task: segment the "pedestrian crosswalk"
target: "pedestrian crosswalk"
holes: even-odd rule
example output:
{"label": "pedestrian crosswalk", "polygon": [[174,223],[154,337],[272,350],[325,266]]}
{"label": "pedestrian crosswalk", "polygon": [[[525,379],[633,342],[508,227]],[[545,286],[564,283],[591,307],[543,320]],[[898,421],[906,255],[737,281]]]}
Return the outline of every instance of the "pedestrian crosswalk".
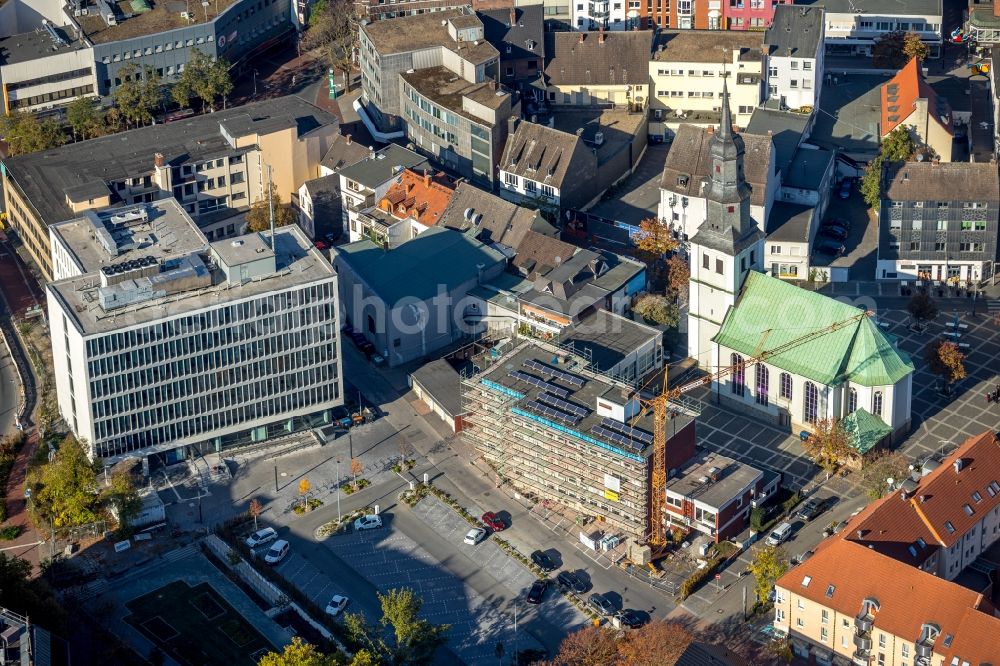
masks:
{"label": "pedestrian crosswalk", "polygon": [[989,312],[994,313],[1000,313],[1000,299],[991,299],[987,301],[987,308]]}

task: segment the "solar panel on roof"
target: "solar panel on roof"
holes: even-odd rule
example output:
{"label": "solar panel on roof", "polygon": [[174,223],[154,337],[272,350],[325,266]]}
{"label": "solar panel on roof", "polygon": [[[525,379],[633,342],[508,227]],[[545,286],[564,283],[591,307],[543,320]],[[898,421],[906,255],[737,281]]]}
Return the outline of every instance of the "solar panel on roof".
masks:
{"label": "solar panel on roof", "polygon": [[581,406],[560,399],[545,392],[538,394],[538,400],[551,406],[576,415],[582,418],[588,415],[590,410]]}
{"label": "solar panel on roof", "polygon": [[510,376],[530,384],[561,398],[565,398],[569,396],[570,392],[563,388],[545,381],[537,377],[520,371],[515,370],[508,373]]}
{"label": "solar panel on roof", "polygon": [[604,427],[595,425],[591,429],[592,433],[627,448],[639,451],[644,448],[640,443],[620,433],[615,432]]}
{"label": "solar panel on roof", "polygon": [[602,426],[631,437],[632,438],[643,442],[647,444],[652,444],[654,440],[653,435],[643,430],[635,428],[615,419],[606,416],[602,421]]}
{"label": "solar panel on roof", "polygon": [[536,401],[528,401],[525,406],[545,416],[573,426],[577,425],[581,419],[581,417],[563,412],[559,410]]}
{"label": "solar panel on roof", "polygon": [[527,359],[522,365],[539,371],[548,375],[553,378],[558,379],[578,388],[585,385],[585,380],[578,376],[552,367],[534,359]]}

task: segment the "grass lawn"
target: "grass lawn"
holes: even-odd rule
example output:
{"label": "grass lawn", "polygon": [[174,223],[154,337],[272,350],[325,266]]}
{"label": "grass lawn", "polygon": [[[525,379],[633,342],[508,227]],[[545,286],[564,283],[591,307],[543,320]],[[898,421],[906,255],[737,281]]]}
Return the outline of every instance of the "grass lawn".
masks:
{"label": "grass lawn", "polygon": [[210,666],[218,664],[229,666],[252,666],[256,664],[261,653],[272,650],[273,646],[240,614],[234,609],[206,582],[193,587],[182,581],[176,581],[154,591],[131,600],[126,605],[131,612],[126,621],[158,646],[177,662],[186,666]]}

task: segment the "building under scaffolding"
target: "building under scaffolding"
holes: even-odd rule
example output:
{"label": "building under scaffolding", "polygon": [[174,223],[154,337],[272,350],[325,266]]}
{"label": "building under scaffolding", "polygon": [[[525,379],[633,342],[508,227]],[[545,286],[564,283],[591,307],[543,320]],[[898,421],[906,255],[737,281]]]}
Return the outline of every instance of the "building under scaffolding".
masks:
{"label": "building under scaffolding", "polygon": [[[635,387],[590,370],[585,359],[573,355],[557,345],[530,340],[497,357],[487,354],[488,364],[463,379],[464,435],[491,465],[500,477],[520,492],[538,500],[554,501],[603,523],[607,529],[644,542],[650,531],[650,483],[653,464],[653,414],[642,412]],[[695,454],[695,426],[691,413],[679,408],[671,411],[665,455],[668,474]]]}

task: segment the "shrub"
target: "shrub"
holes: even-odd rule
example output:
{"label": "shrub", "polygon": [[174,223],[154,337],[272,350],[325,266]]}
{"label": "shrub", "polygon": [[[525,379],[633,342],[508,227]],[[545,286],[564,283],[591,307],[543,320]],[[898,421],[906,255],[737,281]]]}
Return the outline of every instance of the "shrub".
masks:
{"label": "shrub", "polygon": [[310,509],[315,509],[323,505],[323,501],[317,498],[312,498],[308,500],[307,504]]}
{"label": "shrub", "polygon": [[298,515],[303,515],[306,511],[306,507],[300,504],[297,504],[293,506],[293,512]]}
{"label": "shrub", "polygon": [[680,599],[683,600],[688,597],[707,580],[714,575],[716,569],[723,560],[723,558],[717,556],[709,561],[707,566],[695,572],[690,576],[681,584],[679,592]]}
{"label": "shrub", "polygon": [[402,472],[402,466],[398,464],[394,464],[391,469],[394,473],[399,474]]}
{"label": "shrub", "polygon": [[8,541],[16,539],[20,534],[21,530],[20,526],[13,525],[0,528],[0,540],[6,540]]}
{"label": "shrub", "polygon": [[788,514],[801,502],[802,498],[799,492],[795,492],[782,503],[782,509],[783,513]]}
{"label": "shrub", "polygon": [[370,481],[364,478],[357,479],[356,486],[358,490],[360,490],[370,485]]}
{"label": "shrub", "polygon": [[341,489],[346,495],[350,495],[357,491],[353,484],[349,483],[344,485]]}

